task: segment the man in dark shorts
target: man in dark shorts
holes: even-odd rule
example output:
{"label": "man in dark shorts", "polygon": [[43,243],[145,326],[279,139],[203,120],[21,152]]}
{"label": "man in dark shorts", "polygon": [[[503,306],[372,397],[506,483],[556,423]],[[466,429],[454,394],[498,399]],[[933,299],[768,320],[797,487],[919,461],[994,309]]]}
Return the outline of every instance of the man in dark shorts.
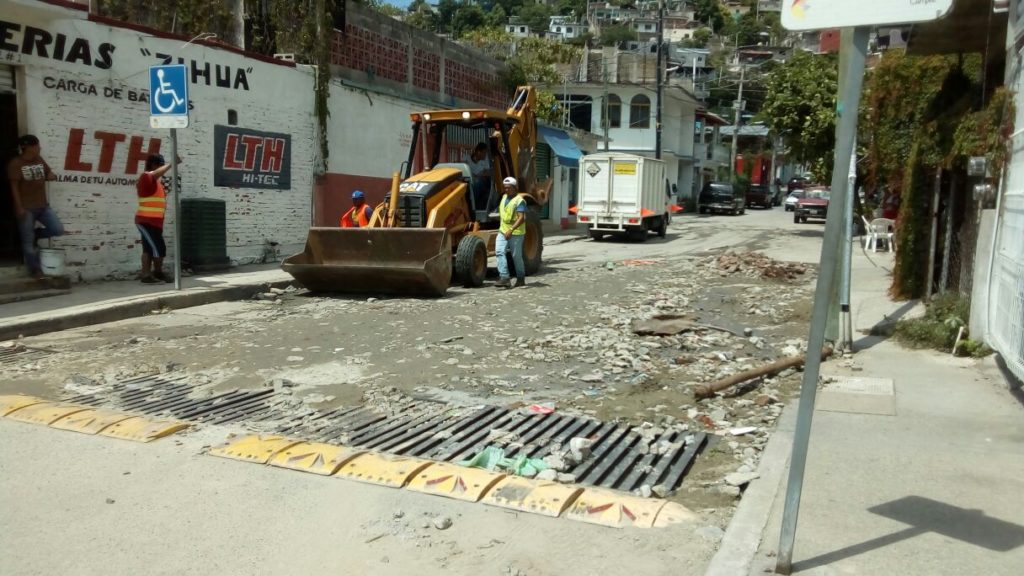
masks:
{"label": "man in dark shorts", "polygon": [[142,266],[140,278],[141,282],[149,284],[164,282],[169,284],[174,280],[165,275],[162,268],[163,260],[166,255],[166,246],[163,236],[163,227],[166,208],[166,191],[161,179],[171,167],[160,154],[147,157],[145,171],[137,181],[138,207],[135,218],[136,225],[141,235],[143,251],[141,262]]}

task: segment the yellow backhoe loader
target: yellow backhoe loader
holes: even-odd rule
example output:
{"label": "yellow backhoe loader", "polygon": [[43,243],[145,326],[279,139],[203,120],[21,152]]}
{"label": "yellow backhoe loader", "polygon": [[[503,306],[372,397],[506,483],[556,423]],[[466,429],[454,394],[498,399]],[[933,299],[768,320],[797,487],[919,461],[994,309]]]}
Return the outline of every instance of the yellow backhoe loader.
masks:
{"label": "yellow backhoe loader", "polygon": [[[282,268],[313,292],[443,296],[453,279],[469,288],[482,285],[486,274],[488,256],[493,255],[499,224],[497,211],[504,177],[516,177],[520,194],[528,204],[524,253],[527,275],[535,273],[541,266],[543,239],[537,209],[548,201],[551,179],[538,186],[535,175],[536,123],[534,110],[537,96],[531,86],[519,87],[507,112],[485,109],[441,110],[411,114],[413,137],[403,174],[394,173],[390,193],[374,210],[368,226],[361,228],[310,228],[304,252],[287,258]],[[466,162],[441,162],[442,151],[454,144],[471,147],[477,142],[486,142],[491,168],[490,181],[476,182]],[[413,175],[415,165],[428,167]]]}

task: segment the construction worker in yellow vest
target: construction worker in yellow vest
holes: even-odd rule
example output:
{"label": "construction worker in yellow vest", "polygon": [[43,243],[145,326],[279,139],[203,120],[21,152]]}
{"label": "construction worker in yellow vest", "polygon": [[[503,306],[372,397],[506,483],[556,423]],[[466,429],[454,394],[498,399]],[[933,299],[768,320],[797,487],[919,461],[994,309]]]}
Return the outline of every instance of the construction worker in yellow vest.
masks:
{"label": "construction worker in yellow vest", "polygon": [[496,239],[496,256],[498,269],[500,277],[495,287],[506,288],[512,288],[508,258],[505,254],[510,254],[516,277],[515,287],[525,286],[525,269],[523,252],[526,229],[526,217],[527,205],[523,198],[518,195],[517,180],[513,177],[508,177],[503,180],[503,188],[504,194],[499,204],[500,226],[498,235]]}

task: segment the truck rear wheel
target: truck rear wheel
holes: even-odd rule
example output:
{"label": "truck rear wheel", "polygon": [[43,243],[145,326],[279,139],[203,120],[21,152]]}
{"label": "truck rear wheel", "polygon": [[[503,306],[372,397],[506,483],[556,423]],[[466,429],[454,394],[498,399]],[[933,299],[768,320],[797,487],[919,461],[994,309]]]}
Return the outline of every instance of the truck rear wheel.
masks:
{"label": "truck rear wheel", "polygon": [[524,242],[523,253],[526,275],[533,275],[539,272],[542,264],[543,242],[543,230],[541,224],[540,217],[536,210],[527,208],[526,217],[526,232]]}
{"label": "truck rear wheel", "polygon": [[487,269],[487,250],[485,242],[477,236],[464,236],[457,247],[455,262],[456,278],[466,287],[479,287],[483,285]]}
{"label": "truck rear wheel", "polygon": [[628,229],[627,234],[628,239],[634,242],[646,242],[648,235],[648,226],[646,221],[643,221],[640,226],[634,228]]}
{"label": "truck rear wheel", "polygon": [[658,237],[663,238],[667,237],[667,231],[669,218],[667,214],[660,217],[658,225],[656,230]]}
{"label": "truck rear wheel", "polygon": [[605,237],[605,233],[601,232],[590,228],[589,233],[590,238],[595,241],[602,241]]}

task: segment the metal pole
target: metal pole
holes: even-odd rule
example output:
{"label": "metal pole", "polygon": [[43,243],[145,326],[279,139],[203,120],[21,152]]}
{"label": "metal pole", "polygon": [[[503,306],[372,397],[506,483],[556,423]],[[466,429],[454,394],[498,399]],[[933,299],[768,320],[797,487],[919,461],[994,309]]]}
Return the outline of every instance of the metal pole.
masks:
{"label": "metal pole", "polygon": [[929,253],[927,265],[927,269],[925,301],[930,301],[934,291],[934,284],[935,260],[937,248],[937,235],[939,223],[939,214],[938,214],[941,190],[942,168],[936,168],[935,182],[933,190],[933,196],[930,208],[931,222]]}
{"label": "metal pole", "polygon": [[178,164],[178,150],[177,129],[171,128],[170,133],[172,148],[171,174],[172,186],[172,192],[174,199],[174,249],[175,253],[174,264],[174,282],[175,290],[181,290],[181,241],[182,219],[181,210],[180,191],[177,168]]}
{"label": "metal pole", "polygon": [[[951,262],[951,254],[953,235],[953,220],[955,197],[956,184],[951,174],[951,180],[945,213],[946,226],[943,250],[942,267],[940,273],[938,292],[942,294],[946,292],[948,287]],[[968,188],[973,191],[973,187]]]}
{"label": "metal pole", "polygon": [[739,84],[738,98],[734,105],[735,110],[734,117],[734,129],[731,150],[731,157],[730,168],[731,180],[735,182],[736,170],[736,161],[738,153],[738,140],[744,83],[745,79],[745,67],[741,62],[741,76]]}
{"label": "metal pole", "polygon": [[[821,351],[824,346],[826,324],[830,295],[837,279],[837,261],[835,256],[843,235],[842,209],[829,212],[826,224],[808,342],[808,353],[802,385],[783,515],[776,573],[787,575],[792,572],[792,558],[816,392],[820,373]],[[856,134],[856,125],[863,79],[869,31],[867,27],[843,29],[843,49],[850,53],[845,67],[839,71],[845,77],[839,99],[841,110],[837,123],[835,162],[832,184],[832,202],[839,206],[846,205],[846,182]]]}
{"label": "metal pole", "polygon": [[655,159],[661,159],[662,155],[662,121],[663,107],[662,103],[663,97],[663,80],[664,72],[662,63],[663,47],[664,38],[663,34],[664,0],[659,0],[659,6],[657,44],[657,64],[656,68],[657,82],[656,134],[655,155]]}
{"label": "metal pole", "polygon": [[[603,50],[602,52],[603,84],[603,102],[604,116],[602,124],[603,131],[604,151],[608,153],[610,140],[609,135],[610,119],[608,77],[607,59]],[[621,105],[620,107],[620,115],[621,113]]]}
{"label": "metal pole", "polygon": [[844,208],[844,221],[845,225],[842,251],[841,286],[840,290],[841,324],[842,331],[839,348],[852,351],[853,347],[853,333],[851,309],[852,252],[853,236],[854,200],[856,180],[856,142],[854,142],[854,151],[850,160],[850,168],[848,178],[847,198]]}

